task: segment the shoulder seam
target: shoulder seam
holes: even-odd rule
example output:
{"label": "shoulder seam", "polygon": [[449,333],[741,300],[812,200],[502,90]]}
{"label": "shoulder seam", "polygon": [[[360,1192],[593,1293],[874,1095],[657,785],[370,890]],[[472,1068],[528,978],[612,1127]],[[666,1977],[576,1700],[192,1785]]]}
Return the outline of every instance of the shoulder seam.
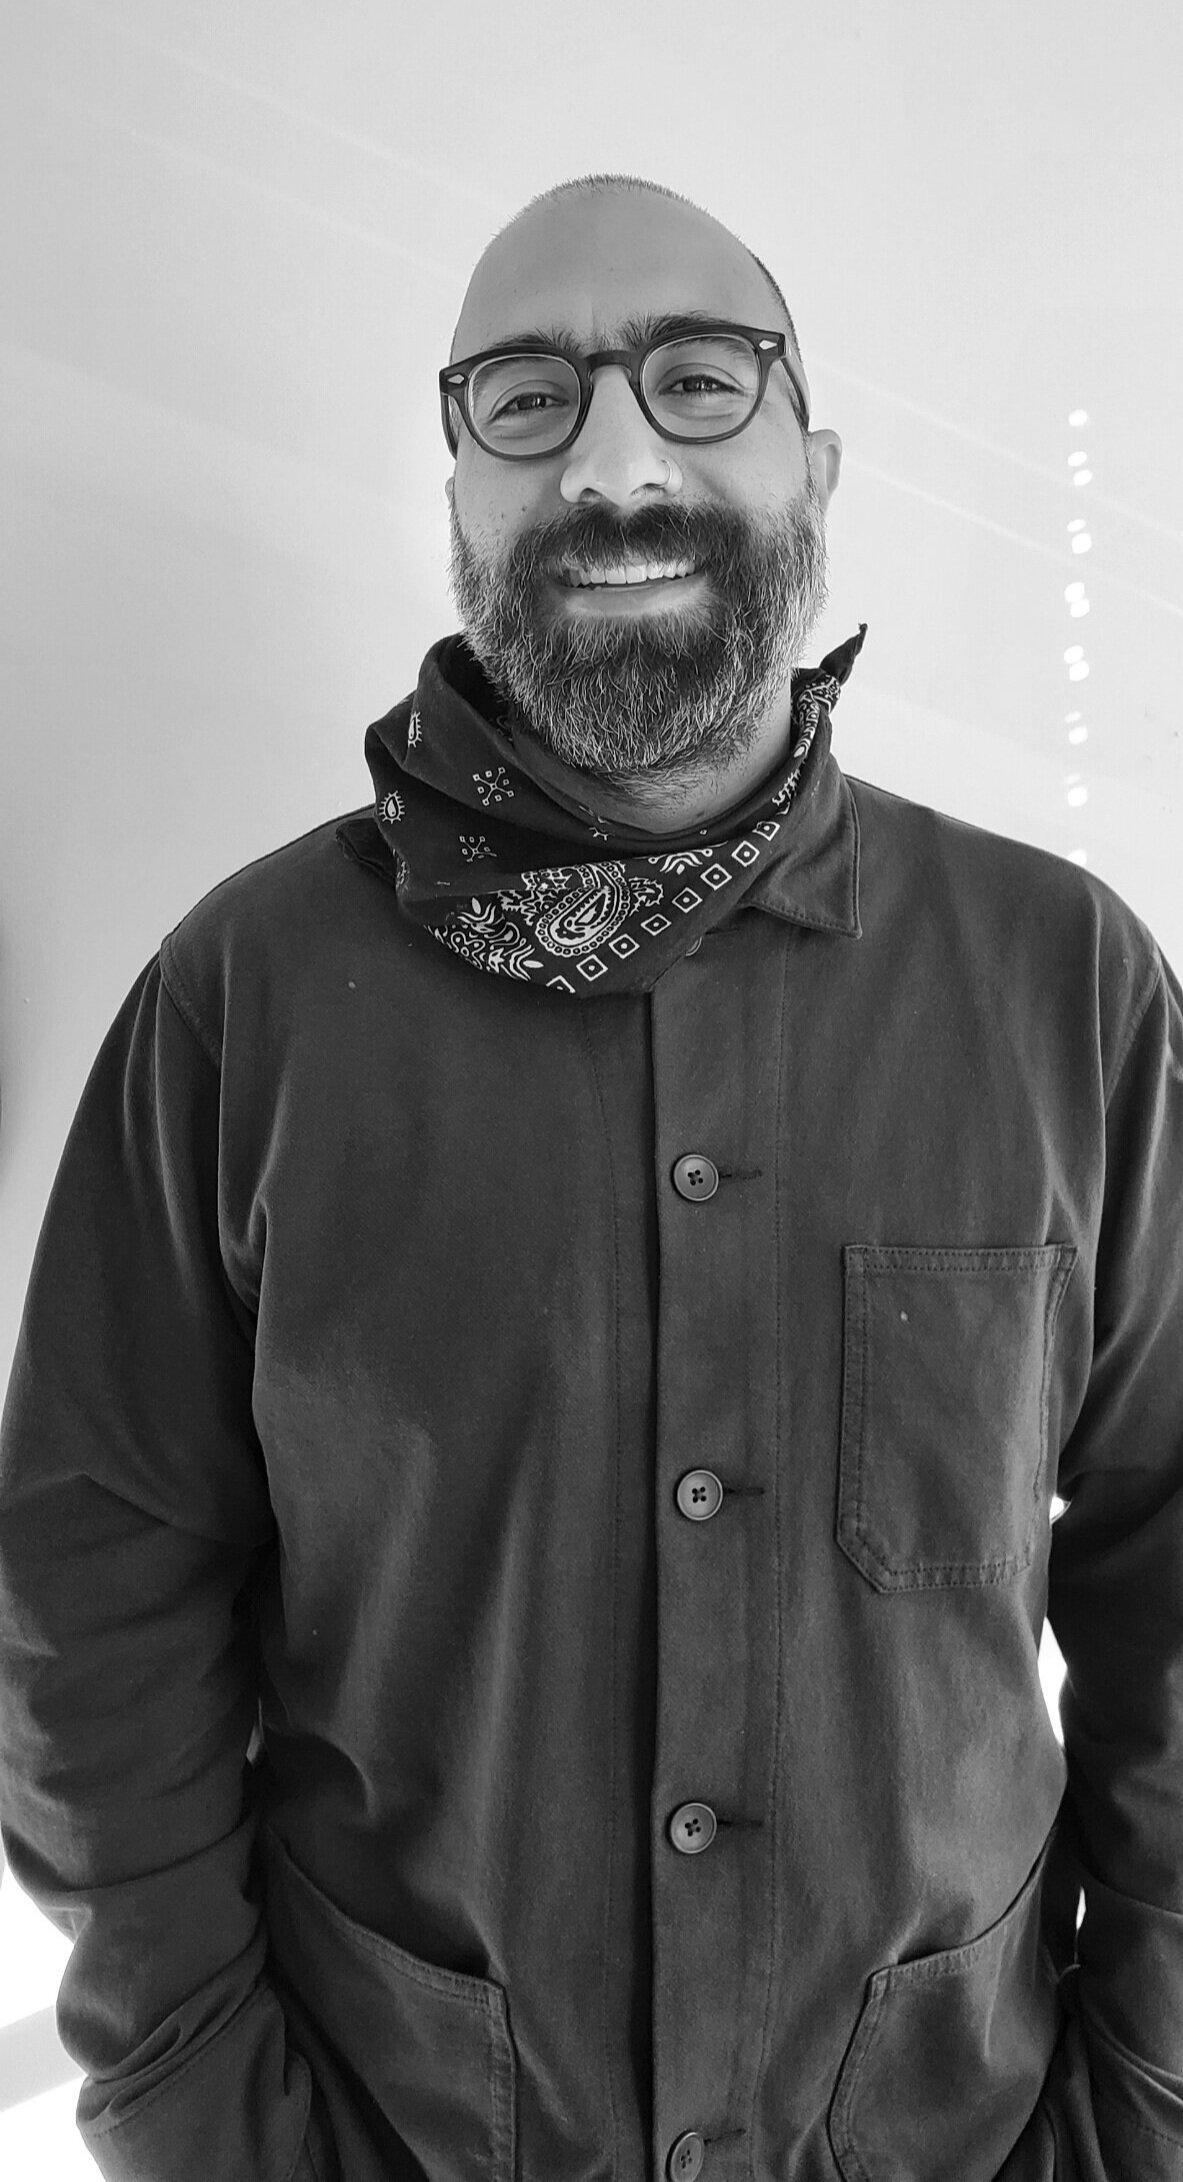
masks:
{"label": "shoulder seam", "polygon": [[1156,945],[1145,989],[1132,1014],[1130,1027],[1115,1067],[1111,1089],[1105,1104],[1106,1115],[1116,1095],[1121,1079],[1152,999],[1163,978]]}
{"label": "shoulder seam", "polygon": [[206,1035],[195,1005],[185,989],[172,946],[173,934],[169,934],[162,943],[159,952],[161,982],[176,1011],[214,1070],[220,1074],[221,1066],[221,1053]]}

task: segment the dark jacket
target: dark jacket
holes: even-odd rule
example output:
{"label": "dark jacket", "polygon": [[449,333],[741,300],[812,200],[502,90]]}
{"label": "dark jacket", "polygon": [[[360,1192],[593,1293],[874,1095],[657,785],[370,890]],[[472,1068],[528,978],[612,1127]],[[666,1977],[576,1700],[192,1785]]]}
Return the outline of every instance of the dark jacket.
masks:
{"label": "dark jacket", "polygon": [[[1143,923],[1087,871],[845,778],[827,753],[780,862],[741,911],[644,993],[569,1001],[475,969],[405,921],[372,817],[326,825],[227,880],[186,916],[136,982],[95,1061],[41,1233],[6,1414],[0,1489],[1,1805],[13,1873],[75,1944],[58,2003],[62,2039],[86,2072],[79,2122],[101,2173],[124,2182],[645,2182],[1064,2182],[1183,2179],[1183,1025],[1180,990]],[[1045,1610],[1068,1663],[1060,1748],[1037,1672]]]}

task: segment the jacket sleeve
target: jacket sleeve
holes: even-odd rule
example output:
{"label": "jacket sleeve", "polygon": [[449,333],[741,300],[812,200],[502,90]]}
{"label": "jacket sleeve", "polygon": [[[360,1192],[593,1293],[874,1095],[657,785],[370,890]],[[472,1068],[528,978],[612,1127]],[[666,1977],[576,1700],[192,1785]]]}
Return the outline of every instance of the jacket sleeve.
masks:
{"label": "jacket sleeve", "polygon": [[1107,1108],[1105,1193],[1095,1280],[1093,1357],[1086,1397],[1061,1460],[1058,1490],[1067,1505],[1053,1527],[1048,1614],[1067,1666],[1060,1707],[1067,1773],[1064,1816],[1085,1900],[1075,1965],[1067,1975],[1087,2057],[1098,2143],[1113,2182],[1183,2182],[1183,1009],[1178,981],[1162,960],[1120,1060]]}
{"label": "jacket sleeve", "polygon": [[92,2158],[112,2182],[291,2182],[316,2173],[306,2143],[311,2073],[287,2039],[284,2015],[266,1974],[266,1938],[253,1884],[248,1748],[257,1711],[251,1640],[251,1580],[274,1535],[264,1465],[252,1424],[252,1313],[229,1286],[218,1247],[219,1076],[215,1057],[174,1003],[154,961],[139,977],[96,1058],[66,1145],[39,1238],[0,1435],[0,1825],[14,1878],[73,1944],[57,2005],[62,2043],[84,2072],[77,2122]]}

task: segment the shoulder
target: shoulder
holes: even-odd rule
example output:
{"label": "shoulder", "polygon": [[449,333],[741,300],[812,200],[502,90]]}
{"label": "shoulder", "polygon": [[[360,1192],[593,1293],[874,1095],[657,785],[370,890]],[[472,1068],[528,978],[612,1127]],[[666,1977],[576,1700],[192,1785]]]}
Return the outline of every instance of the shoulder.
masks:
{"label": "shoulder", "polygon": [[943,871],[975,901],[996,900],[1001,908],[1038,906],[1072,918],[1084,917],[1126,933],[1133,944],[1144,952],[1155,948],[1149,929],[1116,889],[1083,866],[1047,848],[962,820],[852,776],[846,776],[856,807],[864,857],[893,860],[903,877],[915,879]]}
{"label": "shoulder", "polygon": [[1052,983],[1083,998],[1087,988],[1109,1018],[1127,1022],[1139,1015],[1165,970],[1154,934],[1119,892],[1095,873],[1054,851],[959,819],[854,777],[847,778],[858,817],[860,845],[860,915],[873,921],[879,907],[941,926],[954,939],[960,934],[979,956],[1003,967],[1013,982],[1017,1002],[1025,986],[1049,988]]}
{"label": "shoulder", "polygon": [[162,942],[159,959],[162,980],[171,997],[209,1051],[219,1053],[228,1011],[244,1020],[256,1013],[262,1025],[296,986],[313,991],[318,968],[352,944],[357,924],[372,920],[376,905],[387,898],[344,851],[341,831],[365,826],[370,806],[335,816],[229,874],[200,898]]}

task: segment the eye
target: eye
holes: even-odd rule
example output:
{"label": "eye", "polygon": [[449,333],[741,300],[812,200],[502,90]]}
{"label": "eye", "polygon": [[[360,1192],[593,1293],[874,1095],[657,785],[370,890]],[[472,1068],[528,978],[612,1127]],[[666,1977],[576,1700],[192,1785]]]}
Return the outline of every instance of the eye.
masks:
{"label": "eye", "polygon": [[692,387],[707,394],[732,393],[737,391],[722,380],[707,372],[700,371],[681,374],[663,389],[663,394],[671,393],[678,387]]}
{"label": "eye", "polygon": [[528,413],[525,405],[540,404],[546,402],[561,402],[561,397],[547,390],[537,389],[510,397],[499,405],[492,414],[494,420],[514,415],[524,415]]}

